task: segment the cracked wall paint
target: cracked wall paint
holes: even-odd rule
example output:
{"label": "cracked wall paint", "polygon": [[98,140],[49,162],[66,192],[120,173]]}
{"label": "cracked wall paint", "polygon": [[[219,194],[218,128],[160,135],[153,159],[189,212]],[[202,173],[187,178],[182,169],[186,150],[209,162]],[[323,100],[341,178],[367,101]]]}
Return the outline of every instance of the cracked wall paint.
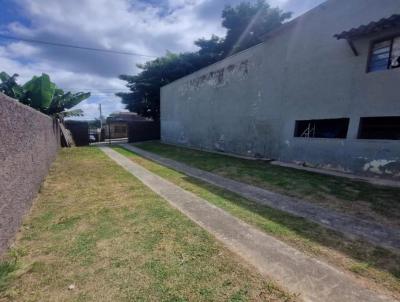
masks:
{"label": "cracked wall paint", "polygon": [[183,95],[189,92],[198,90],[205,86],[207,86],[215,88],[223,86],[227,84],[234,79],[238,80],[242,80],[248,76],[249,72],[249,60],[244,60],[236,64],[231,64],[226,67],[211,71],[207,73],[185,82],[179,88],[179,94]]}

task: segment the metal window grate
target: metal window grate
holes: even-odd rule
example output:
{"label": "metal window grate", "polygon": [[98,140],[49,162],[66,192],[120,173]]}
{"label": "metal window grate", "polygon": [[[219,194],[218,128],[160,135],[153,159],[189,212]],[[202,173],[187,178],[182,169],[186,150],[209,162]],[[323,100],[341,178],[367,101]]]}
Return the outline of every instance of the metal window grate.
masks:
{"label": "metal window grate", "polygon": [[300,120],[296,121],[294,137],[316,138],[346,138],[348,130],[350,120],[347,118],[338,118],[336,119],[329,119],[307,120]]}

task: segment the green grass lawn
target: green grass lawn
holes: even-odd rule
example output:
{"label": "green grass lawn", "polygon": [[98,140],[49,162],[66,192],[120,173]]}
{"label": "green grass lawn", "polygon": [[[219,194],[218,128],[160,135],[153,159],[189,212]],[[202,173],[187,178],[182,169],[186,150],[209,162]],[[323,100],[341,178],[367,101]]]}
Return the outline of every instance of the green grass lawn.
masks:
{"label": "green grass lawn", "polygon": [[170,206],[167,202],[151,191],[130,174],[118,166],[97,148],[62,149],[18,235],[14,246],[2,260],[0,267],[0,301],[289,301],[295,300],[245,264],[240,259],[216,242],[213,237]]}
{"label": "green grass lawn", "polygon": [[153,162],[120,147],[114,147],[114,149],[139,164],[185,189],[205,199],[211,203],[226,210],[235,216],[280,239],[310,255],[332,264],[353,274],[356,278],[361,278],[373,287],[383,288],[392,292],[395,296],[400,297],[400,255],[394,253],[384,249],[375,247],[365,242],[349,240],[338,233],[326,229],[318,225],[271,208],[259,205],[230,192],[193,178]]}
{"label": "green grass lawn", "polygon": [[373,219],[393,225],[400,226],[400,189],[378,186],[363,182],[349,180],[344,178],[335,177],[288,168],[272,165],[267,162],[255,160],[248,160],[168,145],[157,142],[147,142],[134,145],[145,150],[176,160],[180,161],[198,168],[240,181],[292,196],[299,197],[318,204],[367,219]]}

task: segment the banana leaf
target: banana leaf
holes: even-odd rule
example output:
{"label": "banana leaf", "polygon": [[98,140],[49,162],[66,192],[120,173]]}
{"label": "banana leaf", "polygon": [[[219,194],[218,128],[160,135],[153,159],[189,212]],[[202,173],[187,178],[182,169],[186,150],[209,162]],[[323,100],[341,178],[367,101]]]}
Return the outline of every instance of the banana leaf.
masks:
{"label": "banana leaf", "polygon": [[30,106],[36,109],[40,110],[44,110],[48,109],[51,103],[56,89],[56,85],[50,81],[49,75],[43,73],[40,77],[34,76],[31,80],[24,84],[23,88],[26,92],[26,96],[29,100]]}

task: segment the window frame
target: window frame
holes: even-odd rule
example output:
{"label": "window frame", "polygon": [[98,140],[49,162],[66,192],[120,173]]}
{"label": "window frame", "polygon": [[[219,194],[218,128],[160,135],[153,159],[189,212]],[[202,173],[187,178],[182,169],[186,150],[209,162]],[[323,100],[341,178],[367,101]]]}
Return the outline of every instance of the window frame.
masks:
{"label": "window frame", "polygon": [[[302,139],[331,140],[344,140],[348,139],[351,119],[348,117],[342,117],[338,118],[323,118],[305,119],[295,120],[294,123],[294,129],[293,138],[298,139]],[[346,124],[346,133],[344,137],[328,137],[314,136],[306,137],[299,135],[298,135],[299,123],[304,122],[310,122],[329,121],[333,121],[335,120],[340,121],[344,121]]]}
{"label": "window frame", "polygon": [[357,135],[357,139],[363,141],[392,141],[390,142],[396,141],[400,141],[400,139],[387,138],[377,138],[365,137],[364,133],[365,129],[366,120],[371,119],[376,119],[395,118],[400,119],[400,116],[396,115],[397,116],[363,116],[359,118],[358,128]]}
{"label": "window frame", "polygon": [[[381,71],[385,71],[397,69],[400,69],[400,67],[396,68],[389,68],[390,64],[390,59],[392,55],[394,40],[394,39],[399,38],[400,38],[400,33],[395,33],[397,34],[392,34],[384,37],[375,39],[370,41],[369,47],[369,51],[367,60],[366,69],[366,73],[372,73]],[[371,71],[370,68],[371,58],[372,60],[374,46],[379,43],[381,43],[389,40],[391,41],[390,46],[389,57],[389,61],[387,65],[387,68],[384,70]]]}

